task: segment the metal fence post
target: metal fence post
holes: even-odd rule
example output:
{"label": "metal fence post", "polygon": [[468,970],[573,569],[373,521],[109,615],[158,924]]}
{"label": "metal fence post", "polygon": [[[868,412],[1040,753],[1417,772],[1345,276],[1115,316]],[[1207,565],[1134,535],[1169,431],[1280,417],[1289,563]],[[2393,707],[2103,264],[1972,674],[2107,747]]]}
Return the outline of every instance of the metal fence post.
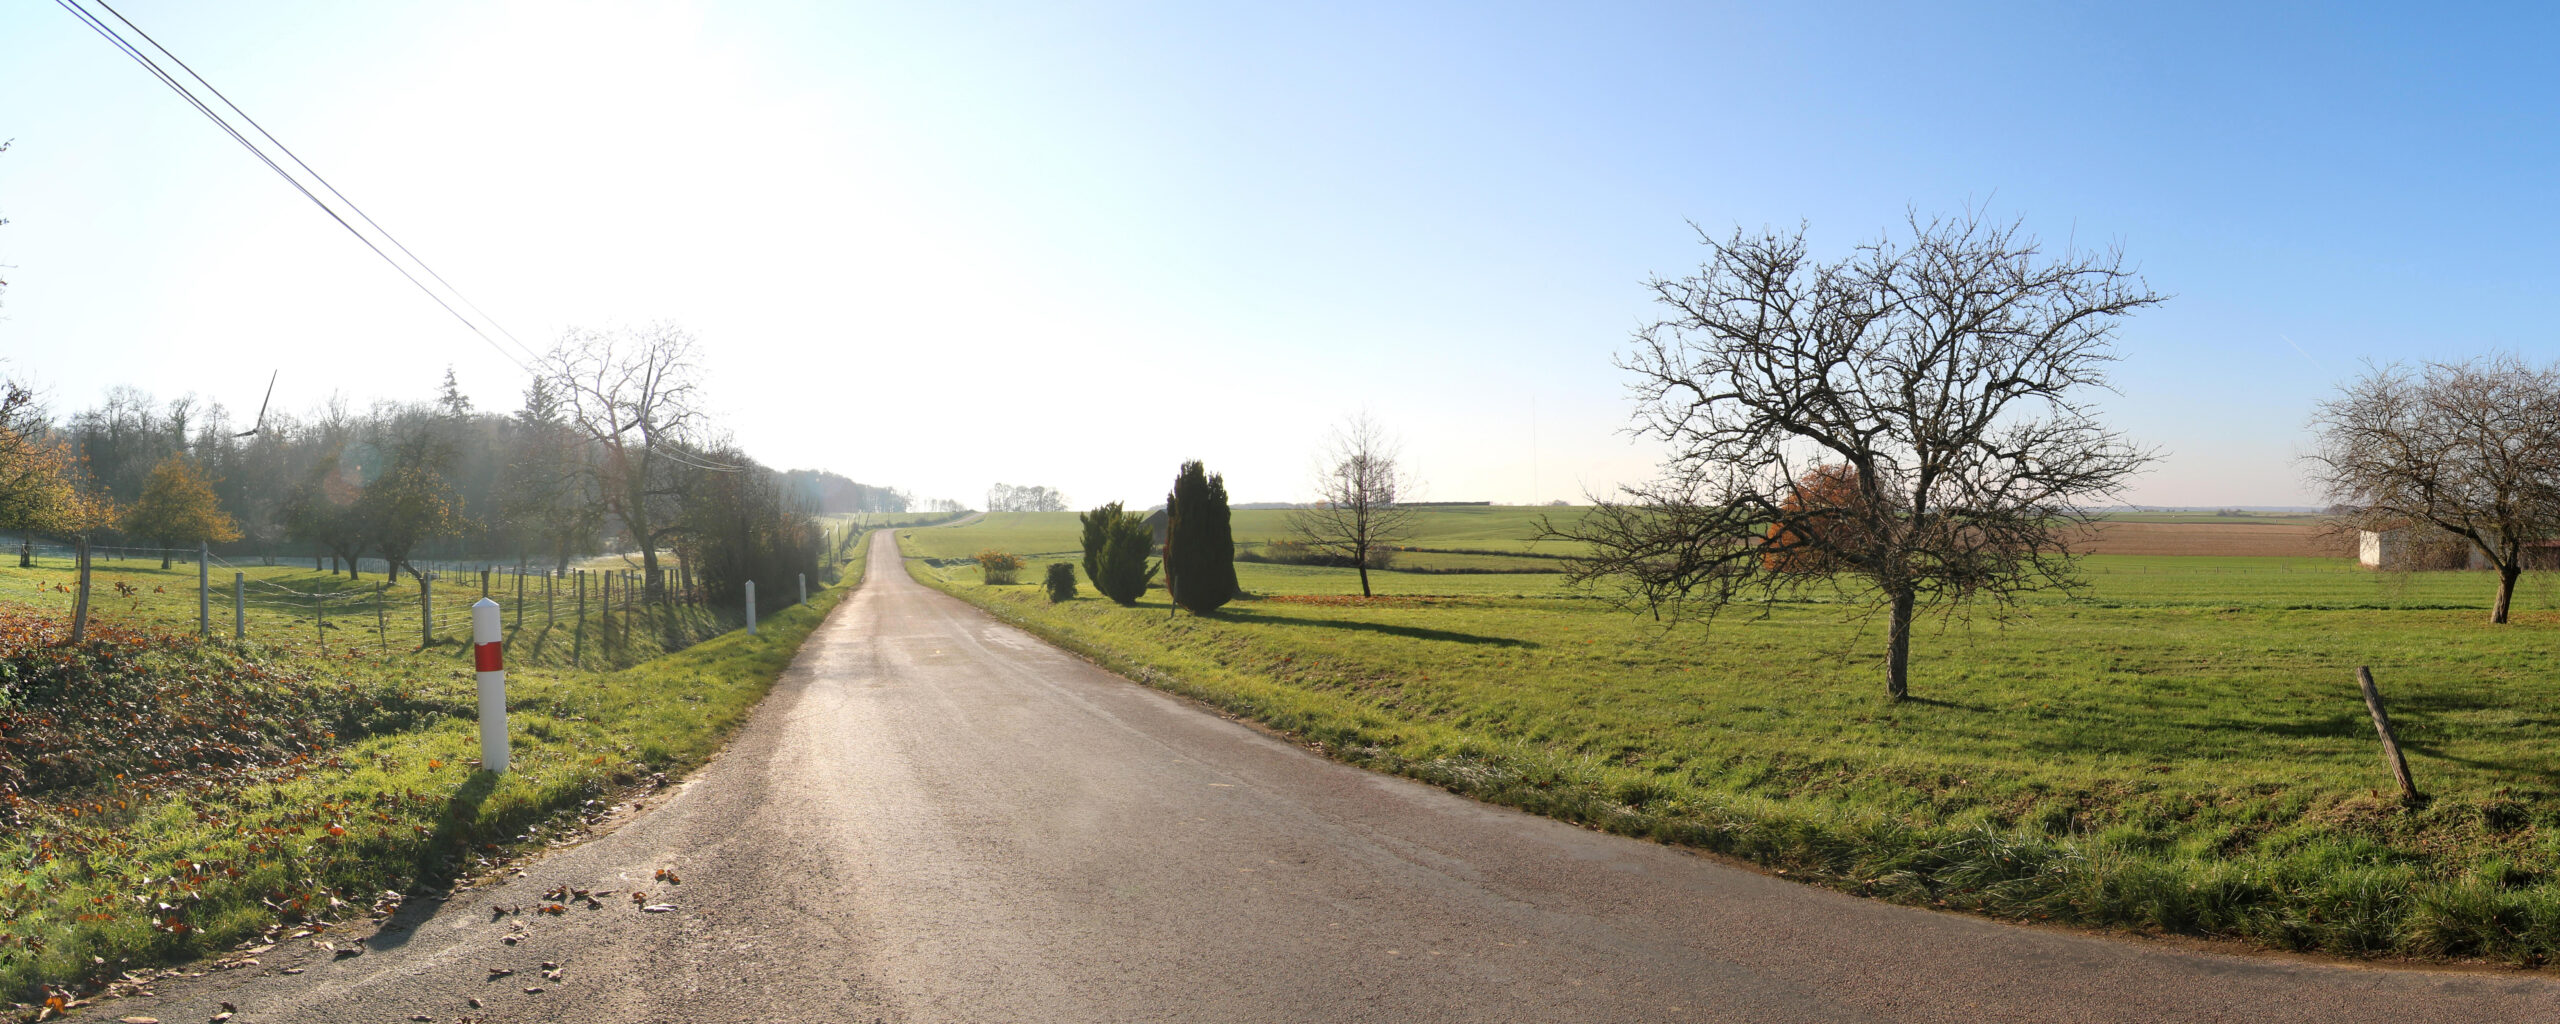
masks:
{"label": "metal fence post", "polygon": [[754,580],[747,580],[745,584],[744,596],[746,620],[746,630],[749,636],[758,635],[757,624],[755,588]]}
{"label": "metal fence post", "polygon": [[806,573],[797,573],[799,594],[799,603],[804,604],[807,602],[807,598]]}
{"label": "metal fence post", "polygon": [[245,641],[245,572],[235,572],[234,586],[235,642]]}

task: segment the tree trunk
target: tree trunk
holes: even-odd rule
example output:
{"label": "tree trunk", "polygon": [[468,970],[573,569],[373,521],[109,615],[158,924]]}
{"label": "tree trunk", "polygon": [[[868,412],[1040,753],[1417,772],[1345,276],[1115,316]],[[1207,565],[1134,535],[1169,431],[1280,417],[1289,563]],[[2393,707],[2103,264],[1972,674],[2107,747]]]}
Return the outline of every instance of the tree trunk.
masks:
{"label": "tree trunk", "polygon": [[1890,608],[1888,669],[1888,696],[1890,701],[1898,702],[1908,698],[1908,662],[1911,622],[1915,601],[1915,594],[1908,590],[1893,591]]}
{"label": "tree trunk", "polygon": [[2507,564],[2499,567],[2500,580],[2492,615],[2492,622],[2496,624],[2504,624],[2508,622],[2511,599],[2515,584],[2521,572],[2521,564]]}
{"label": "tree trunk", "polygon": [[[165,571],[172,567],[172,553],[168,546],[170,542],[163,538],[161,542],[162,556],[161,569]],[[2504,604],[2502,599],[2500,606],[2503,612]],[[2502,616],[2500,621],[2504,621]]]}
{"label": "tree trunk", "polygon": [[1372,596],[1368,573],[1367,559],[1364,555],[1356,560],[1362,589],[1362,596],[1366,598]]}
{"label": "tree trunk", "polygon": [[26,533],[22,531],[19,558],[19,568],[33,568],[31,537]]}
{"label": "tree trunk", "polygon": [[84,534],[75,537],[75,557],[78,574],[71,642],[76,645],[84,640],[91,588],[90,550],[88,537]]}

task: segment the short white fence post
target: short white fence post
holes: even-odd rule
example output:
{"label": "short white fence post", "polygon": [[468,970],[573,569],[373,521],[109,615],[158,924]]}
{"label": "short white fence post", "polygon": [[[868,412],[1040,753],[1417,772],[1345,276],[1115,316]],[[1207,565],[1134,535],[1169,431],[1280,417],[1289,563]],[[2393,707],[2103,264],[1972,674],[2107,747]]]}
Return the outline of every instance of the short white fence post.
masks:
{"label": "short white fence post", "polygon": [[494,600],[483,598],[471,605],[472,627],[479,710],[479,724],[483,769],[502,774],[508,770],[510,753],[506,720],[505,679],[500,608]]}

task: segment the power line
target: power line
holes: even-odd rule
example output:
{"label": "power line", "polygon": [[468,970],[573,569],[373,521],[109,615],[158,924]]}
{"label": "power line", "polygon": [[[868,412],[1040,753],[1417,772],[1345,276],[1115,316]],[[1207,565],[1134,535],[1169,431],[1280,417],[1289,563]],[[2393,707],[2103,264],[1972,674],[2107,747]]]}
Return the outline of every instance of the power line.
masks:
{"label": "power line", "polygon": [[[362,232],[357,229],[336,211],[312,192],[239,131],[146,54],[125,39],[112,28],[72,0],[56,0],[57,4],[71,13],[82,22],[136,62],[229,136],[278,176],[321,210],[429,298],[478,336],[503,358],[530,375],[533,371],[501,346],[469,318],[464,316],[442,297],[430,288]],[[375,224],[374,228],[406,254],[407,249],[388,233]],[[422,261],[416,262],[433,277],[435,273]],[[454,294],[468,305],[468,301],[458,289],[453,289]],[[277,143],[279,150],[284,148],[281,143]],[[248,120],[247,115],[242,113],[243,120]],[[523,348],[522,343],[517,341],[518,348]],[[119,21],[126,20],[118,13]],[[172,53],[171,61],[178,62]],[[316,172],[312,172],[315,179],[319,178]],[[452,289],[451,284],[446,284],[447,289]],[[437,277],[438,282],[442,283],[442,277]],[[362,217],[362,212],[358,209],[357,214]],[[503,326],[498,329],[505,334]],[[204,81],[198,75],[197,81]],[[411,260],[417,260],[412,253]],[[206,83],[208,90],[213,88]],[[297,157],[295,163],[301,164]],[[350,209],[355,206],[349,202]],[[264,135],[263,128],[258,130]],[[194,73],[189,68],[189,75]],[[365,218],[370,225],[370,218]],[[497,325],[493,318],[492,325]],[[100,7],[107,6],[101,2]],[[164,54],[169,52],[162,48]],[[322,186],[327,187],[324,180]],[[229,101],[224,99],[226,106]],[[304,170],[309,170],[306,164]]]}
{"label": "power line", "polygon": [[106,10],[183,70],[306,173],[435,280],[503,335],[528,357],[538,359],[539,355],[478,306],[370,216],[246,112],[189,65],[103,0],[92,0],[101,8]]}

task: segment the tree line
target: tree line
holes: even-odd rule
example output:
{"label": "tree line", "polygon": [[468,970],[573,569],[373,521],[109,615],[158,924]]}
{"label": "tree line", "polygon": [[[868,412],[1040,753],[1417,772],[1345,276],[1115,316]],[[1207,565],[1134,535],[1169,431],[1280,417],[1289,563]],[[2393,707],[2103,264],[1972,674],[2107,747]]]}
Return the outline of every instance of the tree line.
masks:
{"label": "tree line", "polygon": [[1068,507],[1063,494],[1054,488],[1045,486],[1017,486],[999,482],[990,486],[986,498],[985,512],[1043,512],[1064,511]]}
{"label": "tree line", "polygon": [[672,586],[700,587],[707,598],[733,599],[749,579],[767,580],[766,593],[779,595],[796,571],[818,576],[821,539],[810,515],[828,511],[899,512],[917,503],[908,494],[819,471],[776,472],[745,454],[704,410],[697,342],[680,328],[664,324],[609,332],[573,330],[538,361],[515,409],[477,409],[449,372],[432,397],[422,401],[383,400],[358,410],[337,395],[301,415],[269,409],[248,423],[221,404],[187,396],[162,402],[134,388],[113,388],[97,406],[56,416],[23,381],[0,379],[0,529],[66,541],[84,552],[95,542],[170,548],[209,544],[230,555],[335,557],[337,569],[357,576],[364,559],[380,559],[395,578],[431,549],[565,569],[572,559],[617,547],[636,552],[653,599]]}

